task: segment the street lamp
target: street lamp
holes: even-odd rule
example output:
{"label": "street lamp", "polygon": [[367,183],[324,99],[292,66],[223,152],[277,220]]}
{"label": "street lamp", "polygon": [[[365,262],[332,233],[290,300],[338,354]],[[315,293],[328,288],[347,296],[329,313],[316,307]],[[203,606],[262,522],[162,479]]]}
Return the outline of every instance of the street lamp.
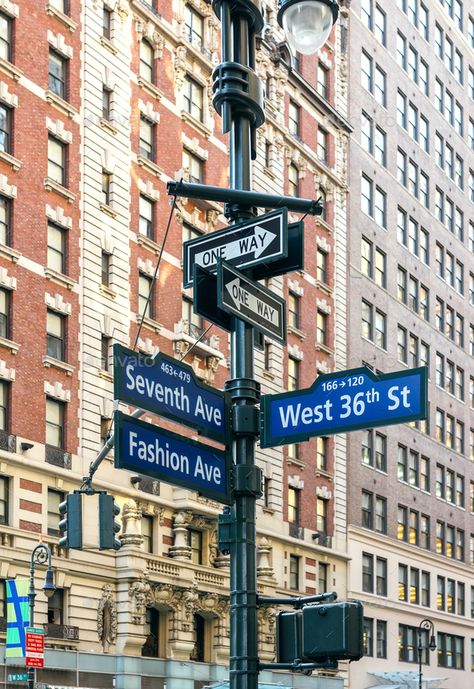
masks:
{"label": "street lamp", "polygon": [[[29,609],[29,626],[34,627],[34,611],[36,594],[34,582],[35,568],[36,565],[44,565],[47,561],[47,568],[45,576],[45,581],[42,589],[48,599],[52,597],[56,589],[54,582],[54,574],[51,565],[51,551],[48,545],[41,542],[33,549],[31,557],[28,597]],[[28,670],[28,689],[34,689],[35,679],[35,668],[31,666]]]}
{"label": "street lamp", "polygon": [[422,651],[426,648],[422,644],[423,631],[430,631],[430,637],[428,647],[431,652],[436,649],[436,642],[434,632],[434,626],[431,620],[427,619],[423,619],[420,623],[417,629],[417,649],[419,668],[419,689],[422,689],[422,680],[423,676],[422,671]]}
{"label": "street lamp", "polygon": [[279,0],[278,22],[285,32],[289,45],[297,52],[307,55],[315,53],[324,45],[337,18],[339,10],[337,0]]}

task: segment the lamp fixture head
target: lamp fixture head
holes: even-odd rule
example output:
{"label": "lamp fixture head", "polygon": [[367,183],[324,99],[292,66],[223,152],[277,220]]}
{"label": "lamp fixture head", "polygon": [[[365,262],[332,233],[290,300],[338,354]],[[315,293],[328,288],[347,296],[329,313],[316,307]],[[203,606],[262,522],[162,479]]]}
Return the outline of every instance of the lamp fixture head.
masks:
{"label": "lamp fixture head", "polygon": [[285,32],[289,44],[294,51],[307,55],[317,52],[325,43],[338,16],[339,8],[337,0],[279,0],[278,22]]}
{"label": "lamp fixture head", "polygon": [[49,600],[53,595],[56,590],[56,587],[54,581],[54,573],[52,569],[48,568],[45,575],[45,582],[42,589]]}
{"label": "lamp fixture head", "polygon": [[430,651],[432,651],[436,650],[437,645],[436,644],[436,640],[434,635],[433,633],[430,637],[429,646]]}

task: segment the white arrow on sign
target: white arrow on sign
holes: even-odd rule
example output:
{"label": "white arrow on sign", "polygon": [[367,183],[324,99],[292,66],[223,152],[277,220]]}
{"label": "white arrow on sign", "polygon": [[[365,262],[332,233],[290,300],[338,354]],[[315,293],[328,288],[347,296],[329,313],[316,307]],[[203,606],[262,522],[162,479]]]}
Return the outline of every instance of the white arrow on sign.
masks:
{"label": "white arrow on sign", "polygon": [[279,313],[277,309],[273,308],[256,296],[247,291],[241,284],[240,279],[238,277],[225,285],[235,305],[239,310],[243,306],[247,308],[263,318],[267,321],[278,327],[279,325]]}
{"label": "white arrow on sign", "polygon": [[254,254],[255,259],[259,257],[277,236],[275,233],[271,232],[256,224],[253,234],[230,242],[219,247],[210,248],[198,253],[194,257],[194,262],[205,268],[216,264],[219,257],[227,260],[250,254]]}

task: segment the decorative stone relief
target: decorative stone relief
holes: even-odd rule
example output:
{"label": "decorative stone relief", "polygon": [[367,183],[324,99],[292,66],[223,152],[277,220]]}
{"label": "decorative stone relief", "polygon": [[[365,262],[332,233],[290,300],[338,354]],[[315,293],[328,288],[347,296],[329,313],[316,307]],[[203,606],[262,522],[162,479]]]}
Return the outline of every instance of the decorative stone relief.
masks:
{"label": "decorative stone relief", "polygon": [[17,187],[8,183],[8,179],[6,175],[0,174],[0,192],[5,195],[12,198],[17,198]]}
{"label": "decorative stone relief", "polygon": [[178,46],[175,51],[173,64],[174,68],[175,76],[175,82],[176,88],[179,92],[184,85],[184,81],[187,69],[186,64],[186,48],[183,46]]}
{"label": "decorative stone relief", "polygon": [[317,309],[322,312],[326,314],[330,314],[331,312],[331,305],[324,299],[317,299],[316,301]]}
{"label": "decorative stone relief", "polygon": [[71,394],[70,390],[64,389],[61,382],[56,382],[52,384],[45,381],[44,384],[44,390],[45,394],[49,396],[59,400],[68,402],[71,398]]}
{"label": "decorative stone relief", "polygon": [[156,201],[160,198],[159,190],[155,188],[150,180],[144,181],[138,177],[137,184],[138,188],[140,192],[147,196],[151,199]]}
{"label": "decorative stone relief", "polygon": [[292,476],[290,475],[288,478],[288,485],[301,491],[304,487],[304,480],[298,475],[296,474]]}
{"label": "decorative stone relief", "polygon": [[72,132],[65,129],[64,124],[61,120],[54,121],[50,118],[46,116],[46,128],[56,137],[62,141],[69,144],[72,142]]}
{"label": "decorative stone relief", "polygon": [[155,273],[155,267],[150,259],[148,258],[145,260],[138,258],[137,262],[137,266],[139,271],[149,276],[153,277]]}
{"label": "decorative stone relief", "polygon": [[65,302],[62,295],[57,293],[53,296],[46,292],[44,299],[46,306],[56,311],[65,315],[70,315],[72,311],[72,308],[70,303]]}
{"label": "decorative stone relief", "polygon": [[64,209],[59,206],[55,208],[51,207],[49,204],[46,204],[45,211],[48,218],[58,224],[71,230],[72,224],[72,217],[65,215]]}
{"label": "decorative stone relief", "polygon": [[47,35],[47,39],[49,44],[69,59],[73,58],[73,48],[65,43],[65,39],[63,35],[59,33],[55,35],[52,31],[48,30]]}
{"label": "decorative stone relief", "polygon": [[327,253],[331,253],[331,246],[328,241],[326,237],[322,235],[317,235],[316,239],[316,243],[318,247]]}
{"label": "decorative stone relief", "polygon": [[101,642],[104,653],[108,653],[110,645],[114,643],[117,635],[117,614],[116,603],[113,594],[111,584],[105,584],[102,588],[102,596],[99,601],[97,613],[97,630],[98,636]]}
{"label": "decorative stone relief", "polygon": [[304,354],[300,349],[297,344],[293,345],[288,345],[288,354],[292,357],[296,359],[301,360],[304,358]]}
{"label": "decorative stone relief", "polygon": [[159,347],[154,344],[151,338],[147,338],[143,339],[138,337],[137,346],[138,350],[143,353],[149,356],[155,356],[159,351]]}
{"label": "decorative stone relief", "polygon": [[147,570],[144,570],[140,579],[138,579],[131,584],[129,588],[129,596],[132,602],[131,617],[132,624],[140,625],[144,624],[145,608],[153,603],[153,598],[151,592],[151,588],[149,580],[149,574]]}
{"label": "decorative stone relief", "polygon": [[332,491],[331,491],[326,487],[328,486],[317,486],[316,489],[316,495],[321,498],[324,499],[328,500],[332,498]]}
{"label": "decorative stone relief", "polygon": [[147,119],[154,123],[160,123],[160,116],[158,112],[153,108],[153,104],[149,101],[145,103],[145,102],[139,99],[139,107],[140,113],[144,115]]}
{"label": "decorative stone relief", "polygon": [[163,59],[164,39],[155,29],[153,22],[148,22],[136,21],[136,27],[137,38],[140,42],[143,38],[147,39],[154,49],[154,55],[155,59]]}
{"label": "decorative stone relief", "polygon": [[0,84],[0,100],[12,107],[18,107],[18,95],[10,93],[8,88],[8,84],[2,81]]}
{"label": "decorative stone relief", "polygon": [[5,267],[0,267],[0,285],[5,288],[11,290],[15,290],[17,286],[17,281],[16,277],[8,275],[8,271]]}
{"label": "decorative stone relief", "polygon": [[15,380],[16,375],[16,371],[12,368],[8,368],[5,361],[4,360],[0,360],[0,379],[4,380],[13,381]]}
{"label": "decorative stone relief", "polygon": [[142,513],[134,500],[130,498],[125,503],[122,509],[122,533],[120,537],[123,546],[128,545],[143,545],[143,539],[140,522]]}

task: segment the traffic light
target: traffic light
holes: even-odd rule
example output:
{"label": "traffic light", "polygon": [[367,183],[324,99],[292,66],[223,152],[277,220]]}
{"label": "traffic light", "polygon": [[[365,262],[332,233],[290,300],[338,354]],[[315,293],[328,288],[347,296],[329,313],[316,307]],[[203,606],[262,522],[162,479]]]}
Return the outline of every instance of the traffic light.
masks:
{"label": "traffic light", "polygon": [[282,663],[291,663],[296,659],[303,663],[310,662],[323,662],[327,660],[359,660],[363,654],[363,605],[359,602],[338,602],[329,604],[307,605],[300,610],[288,612],[280,612],[277,617],[277,662]]}
{"label": "traffic light", "polygon": [[120,508],[115,502],[114,497],[105,493],[99,493],[99,550],[110,549],[114,549],[118,550],[121,546],[121,542],[114,536],[121,530],[121,524],[114,519],[120,514]]}
{"label": "traffic light", "polygon": [[63,534],[59,541],[59,546],[65,548],[73,548],[78,549],[82,548],[82,494],[77,492],[66,495],[66,500],[59,504],[59,511],[61,518],[59,525],[59,531]]}

